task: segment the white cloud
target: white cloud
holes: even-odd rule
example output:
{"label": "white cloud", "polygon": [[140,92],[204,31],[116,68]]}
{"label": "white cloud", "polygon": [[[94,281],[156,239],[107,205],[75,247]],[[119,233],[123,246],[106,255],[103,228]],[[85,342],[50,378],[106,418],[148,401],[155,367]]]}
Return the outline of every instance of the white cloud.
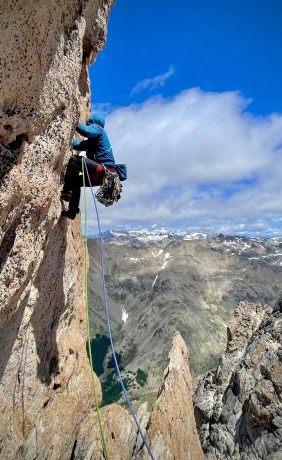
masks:
{"label": "white cloud", "polygon": [[[282,115],[276,114],[266,117],[257,117],[245,111],[249,102],[236,92],[207,93],[195,88],[182,92],[172,99],[152,98],[142,104],[116,108],[107,116],[106,126],[113,148],[117,163],[128,163],[128,180],[124,183],[122,199],[111,208],[98,207],[103,227],[114,227],[131,223],[148,222],[186,222],[187,230],[200,231],[217,231],[249,233],[277,231],[281,227],[281,202],[282,140]],[[95,218],[93,214],[91,226],[95,227]]]}
{"label": "white cloud", "polygon": [[146,89],[152,90],[160,86],[164,86],[165,83],[168,78],[175,74],[175,69],[171,65],[169,69],[166,73],[153,77],[154,78],[149,78],[142,80],[136,84],[136,85],[132,90],[131,94],[137,94]]}

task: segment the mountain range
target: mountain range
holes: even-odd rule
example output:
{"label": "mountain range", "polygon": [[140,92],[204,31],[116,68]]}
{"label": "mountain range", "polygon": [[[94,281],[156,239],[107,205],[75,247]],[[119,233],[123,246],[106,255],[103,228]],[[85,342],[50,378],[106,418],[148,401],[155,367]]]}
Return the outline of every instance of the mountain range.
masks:
{"label": "mountain range", "polygon": [[[190,350],[190,366],[193,376],[197,377],[215,366],[226,345],[226,327],[231,314],[241,301],[256,302],[273,306],[279,296],[282,279],[282,238],[273,238],[269,239],[219,235],[214,236],[201,233],[169,232],[164,229],[143,229],[139,231],[108,231],[102,234],[105,274],[108,302],[115,347],[120,356],[124,377],[135,376],[138,370],[147,373],[146,390],[153,391],[157,388],[168,351],[169,339],[176,330],[181,333]],[[90,265],[89,272],[89,293],[92,336],[107,335],[104,310],[99,245],[98,239],[92,238],[88,243]],[[111,371],[109,364],[112,352],[108,351],[103,358],[104,372],[100,378],[105,380]],[[134,382],[132,393],[138,393],[140,386]]]}

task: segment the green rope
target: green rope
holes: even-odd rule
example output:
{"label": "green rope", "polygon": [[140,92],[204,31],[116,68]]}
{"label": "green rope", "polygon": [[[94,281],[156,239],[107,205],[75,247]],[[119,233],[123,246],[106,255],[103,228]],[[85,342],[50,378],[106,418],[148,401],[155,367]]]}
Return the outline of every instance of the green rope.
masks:
{"label": "green rope", "polygon": [[82,156],[82,173],[83,177],[84,197],[85,228],[84,251],[84,276],[85,292],[86,314],[87,331],[88,339],[88,350],[91,368],[91,372],[93,392],[96,409],[98,417],[99,426],[102,438],[103,447],[104,451],[104,456],[106,460],[109,460],[104,431],[102,423],[101,412],[99,406],[94,377],[94,373],[92,359],[91,343],[90,328],[89,315],[88,292],[87,269],[87,256],[88,252],[87,247],[87,214],[86,191],[85,182],[84,163],[84,159]]}

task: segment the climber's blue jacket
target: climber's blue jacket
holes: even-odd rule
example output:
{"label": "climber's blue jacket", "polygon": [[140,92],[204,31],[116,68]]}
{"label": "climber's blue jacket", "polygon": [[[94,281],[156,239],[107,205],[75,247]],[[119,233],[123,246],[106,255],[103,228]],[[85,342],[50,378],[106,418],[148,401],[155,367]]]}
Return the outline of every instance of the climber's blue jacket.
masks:
{"label": "climber's blue jacket", "polygon": [[75,150],[85,150],[87,158],[94,160],[100,164],[104,164],[110,166],[115,166],[115,161],[110,143],[107,135],[104,129],[105,123],[105,119],[102,115],[96,114],[92,114],[87,121],[86,125],[80,122],[79,123],[76,129],[78,133],[87,138],[87,140],[80,141],[73,139],[72,145]]}
{"label": "climber's blue jacket", "polygon": [[126,165],[115,164],[115,161],[111,145],[107,135],[104,129],[105,124],[105,120],[104,116],[96,113],[93,113],[89,118],[86,125],[80,122],[79,123],[76,129],[78,133],[87,138],[86,140],[80,141],[73,139],[72,144],[73,149],[81,151],[86,151],[86,157],[103,165],[116,167],[117,172],[121,180],[125,180],[127,177]]}

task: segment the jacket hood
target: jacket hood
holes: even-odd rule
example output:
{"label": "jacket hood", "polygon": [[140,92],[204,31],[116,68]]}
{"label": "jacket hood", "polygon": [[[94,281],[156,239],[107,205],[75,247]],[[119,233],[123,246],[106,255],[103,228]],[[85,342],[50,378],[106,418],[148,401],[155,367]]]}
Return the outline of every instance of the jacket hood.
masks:
{"label": "jacket hood", "polygon": [[98,124],[102,127],[104,128],[105,124],[105,118],[104,116],[97,113],[94,113],[90,115],[89,119],[88,119],[86,124],[88,125],[90,124],[94,124],[94,123]]}

